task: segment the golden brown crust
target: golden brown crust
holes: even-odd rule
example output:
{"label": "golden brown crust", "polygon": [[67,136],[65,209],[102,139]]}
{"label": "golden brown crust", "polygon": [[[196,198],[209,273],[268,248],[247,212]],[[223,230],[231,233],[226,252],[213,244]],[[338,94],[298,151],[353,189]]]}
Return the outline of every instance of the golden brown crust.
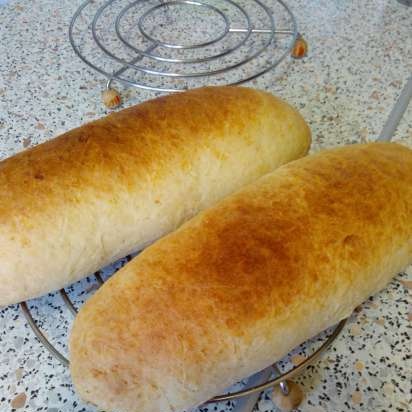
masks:
{"label": "golden brown crust", "polygon": [[107,410],[152,412],[160,410],[167,412],[188,408],[206,400],[237,380],[259,370],[282,356],[296,345],[350,314],[357,305],[384,286],[394,274],[412,261],[412,151],[397,144],[378,143],[352,146],[323,152],[285,165],[200,214],[173,233],[155,243],[122,269],[87,302],[76,319],[70,340],[71,370],[75,385],[81,396]]}
{"label": "golden brown crust", "polygon": [[305,155],[310,145],[310,131],[301,116],[288,105],[267,93],[245,88],[232,87],[201,88],[177,95],[165,96],[124,110],[71,131],[53,140],[23,152],[0,163],[0,306],[43,294],[71,283],[132,251],[140,248],[174,229],[201,209],[286,162]]}
{"label": "golden brown crust", "polygon": [[[252,138],[246,129],[261,115],[256,109],[262,105],[263,94],[244,88],[222,88],[198,89],[185,94],[161,97],[112,114],[104,118],[84,125],[47,142],[24,151],[0,163],[0,216],[3,221],[17,216],[28,215],[32,219],[34,215],[43,213],[44,208],[56,208],[56,202],[76,202],[82,194],[84,187],[88,190],[117,192],[115,185],[122,184],[127,190],[132,190],[143,174],[155,173],[154,183],[169,171],[168,165],[162,166],[174,155],[185,149],[189,156],[193,156],[189,149],[200,150],[202,145],[207,145],[217,135],[223,136],[226,127],[230,127],[234,136],[251,140]],[[188,157],[180,160],[189,166],[192,160]],[[192,115],[196,107],[196,116]],[[9,207],[12,201],[14,207]]]}

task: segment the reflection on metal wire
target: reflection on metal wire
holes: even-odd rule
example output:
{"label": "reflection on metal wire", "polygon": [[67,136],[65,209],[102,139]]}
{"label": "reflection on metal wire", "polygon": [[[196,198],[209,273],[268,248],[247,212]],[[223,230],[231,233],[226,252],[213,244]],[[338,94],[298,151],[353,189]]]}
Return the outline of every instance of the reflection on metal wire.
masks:
{"label": "reflection on metal wire", "polygon": [[[90,60],[81,49],[75,38],[79,31],[78,24],[85,19],[89,8],[97,3],[93,0],[86,0],[76,11],[71,21],[69,29],[69,40],[75,52],[86,64],[108,78],[107,86],[110,87],[112,81],[116,80],[126,85],[150,90],[176,92],[187,90],[187,84],[172,87],[174,79],[189,80],[195,78],[208,78],[211,84],[218,75],[233,72],[259,57],[271,47],[277,44],[277,36],[289,36],[290,40],[286,48],[277,56],[259,63],[252,72],[229,84],[240,84],[251,80],[275,68],[291,51],[298,35],[296,19],[284,0],[274,0],[288,17],[289,27],[277,29],[275,25],[275,18],[271,9],[262,0],[251,0],[249,6],[265,16],[269,27],[254,27],[249,11],[234,0],[221,0],[222,6],[211,5],[205,0],[178,0],[162,1],[149,9],[145,8],[147,0],[136,0],[128,4],[113,16],[115,37],[127,50],[136,54],[132,59],[121,58],[116,51],[111,51],[98,33],[98,25],[107,11],[111,12],[113,6],[118,4],[120,0],[109,0],[102,3],[93,16],[91,23],[87,25],[87,34],[91,34],[96,48],[116,64],[121,64],[121,68],[110,72]],[[213,39],[207,41],[188,44],[159,40],[144,28],[144,22],[157,11],[163,10],[168,17],[170,7],[177,5],[184,8],[189,6],[212,11],[224,21],[224,30]],[[139,49],[128,40],[124,22],[124,18],[132,13],[137,16],[138,34],[147,46],[143,49]],[[220,51],[211,55],[196,57],[169,56],[163,52],[174,49],[182,51],[200,49],[216,44]],[[234,27],[228,12],[230,8],[240,15],[245,23],[244,27]],[[205,70],[205,68],[193,69],[193,64],[213,62],[221,63],[218,68]],[[244,47],[252,35],[260,38],[261,45]],[[234,34],[239,34],[239,39],[234,45],[224,46],[225,42]],[[143,75],[153,78],[154,82],[137,80]],[[218,59],[233,56],[239,49],[243,55],[224,60]],[[155,78],[162,79],[164,86],[154,85]],[[129,70],[132,74],[127,78],[122,75]],[[163,64],[162,68],[156,68],[155,62]],[[167,69],[164,68],[164,63],[168,63]],[[190,71],[184,68],[190,66]]]}

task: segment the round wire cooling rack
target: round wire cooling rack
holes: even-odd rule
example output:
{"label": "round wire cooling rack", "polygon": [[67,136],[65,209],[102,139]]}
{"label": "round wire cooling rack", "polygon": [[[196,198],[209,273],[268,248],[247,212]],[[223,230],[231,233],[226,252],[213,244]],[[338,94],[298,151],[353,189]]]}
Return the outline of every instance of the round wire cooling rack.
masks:
{"label": "round wire cooling rack", "polygon": [[224,84],[236,85],[252,80],[276,67],[292,50],[298,37],[297,23],[293,13],[283,0],[85,0],[74,14],[69,27],[69,40],[76,54],[88,66],[107,77],[107,89],[115,80],[127,86],[163,92],[179,92],[193,87]]}
{"label": "round wire cooling rack", "polygon": [[[320,346],[311,353],[303,362],[283,373],[280,370],[277,364],[273,364],[271,368],[272,373],[267,375],[267,379],[254,385],[230,392],[222,395],[216,396],[206,403],[228,401],[249,395],[262,392],[266,389],[279,385],[283,393],[287,395],[289,391],[287,380],[297,375],[301,372],[308,366],[316,361],[332,344],[339,335],[347,322],[347,318],[340,322],[329,332],[324,334],[325,336],[318,339],[322,342]],[[26,301],[19,304],[22,312],[35,335],[50,353],[65,366],[69,367],[69,359],[52,344],[38,325]],[[59,291],[60,296],[72,315],[76,316],[78,310],[69,295],[64,288]],[[97,272],[94,276],[98,287],[104,284],[104,278]]]}

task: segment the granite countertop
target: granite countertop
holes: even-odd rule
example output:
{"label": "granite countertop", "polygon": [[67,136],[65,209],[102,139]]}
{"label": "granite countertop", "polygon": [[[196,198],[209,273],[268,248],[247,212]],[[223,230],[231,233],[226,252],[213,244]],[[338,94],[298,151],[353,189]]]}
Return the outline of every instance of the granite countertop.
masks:
{"label": "granite countertop", "polygon": [[[309,56],[299,61],[286,60],[274,70],[248,84],[274,92],[294,104],[308,121],[313,131],[313,150],[339,145],[372,140],[378,135],[395,101],[412,70],[412,9],[394,0],[341,1],[337,0],[287,0],[310,47]],[[0,158],[4,158],[108,112],[101,102],[100,93],[104,89],[105,79],[91,70],[74,55],[67,36],[69,21],[81,1],[24,0],[12,1],[0,0]],[[363,304],[350,319],[342,334],[327,353],[297,379],[306,394],[300,410],[310,412],[339,411],[411,411],[411,303],[412,267],[405,272],[401,274],[383,291]],[[34,336],[17,306],[0,309],[0,411],[94,411],[92,407],[83,404],[74,394],[67,369],[51,356]],[[73,318],[58,295],[53,294],[28,303],[34,317],[53,343],[66,353],[67,332]],[[410,105],[403,118],[394,139],[412,147],[412,109]],[[96,282],[91,278],[78,283],[68,290],[76,305],[80,305],[87,295],[96,289]],[[125,88],[116,85],[121,91],[126,106],[154,97],[159,93]],[[309,352],[305,346],[291,354],[290,362],[297,365]],[[258,403],[259,412],[272,411],[274,407],[266,393]],[[202,407],[202,411],[230,411],[231,403]],[[104,277],[123,264],[124,260],[103,271]]]}

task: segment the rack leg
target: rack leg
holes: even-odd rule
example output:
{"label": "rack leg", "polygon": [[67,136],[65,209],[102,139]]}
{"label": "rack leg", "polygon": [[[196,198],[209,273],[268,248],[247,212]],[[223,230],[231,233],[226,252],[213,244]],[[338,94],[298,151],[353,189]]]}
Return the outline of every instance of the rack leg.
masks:
{"label": "rack leg", "polygon": [[121,103],[121,97],[120,92],[113,88],[110,88],[110,80],[109,80],[106,86],[106,90],[103,91],[102,96],[102,100],[105,106],[108,108],[112,109],[118,107]]}
{"label": "rack leg", "polygon": [[289,396],[289,387],[287,381],[285,380],[286,381],[281,381],[279,384],[280,389],[283,395],[287,396],[288,394]]}
{"label": "rack leg", "polygon": [[292,411],[298,407],[303,400],[304,396],[303,392],[299,385],[294,382],[289,380],[279,382],[281,383],[278,386],[274,387],[272,395],[272,400],[279,409],[284,412],[288,412]]}

